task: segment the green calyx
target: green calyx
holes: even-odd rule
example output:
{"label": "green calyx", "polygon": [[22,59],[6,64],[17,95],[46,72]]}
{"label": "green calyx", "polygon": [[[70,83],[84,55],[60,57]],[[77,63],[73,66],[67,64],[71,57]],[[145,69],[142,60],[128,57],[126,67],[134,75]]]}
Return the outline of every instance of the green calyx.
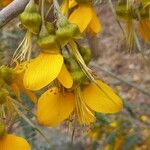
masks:
{"label": "green calyx", "polygon": [[87,65],[88,65],[91,59],[91,49],[86,46],[79,46],[79,48],[78,48],[80,53],[83,58],[83,59]]}
{"label": "green calyx", "polygon": [[1,77],[6,84],[11,85],[13,82],[15,78],[15,74],[14,70],[8,67],[4,66],[3,65],[0,69],[0,73]]}
{"label": "green calyx", "polygon": [[4,136],[6,133],[6,128],[4,123],[0,122],[0,138]]}
{"label": "green calyx", "polygon": [[27,6],[26,7],[24,11],[20,16],[20,20],[22,25],[27,29],[34,34],[38,34],[40,30],[41,24],[41,17],[39,13],[38,13],[36,9],[36,5],[33,0],[31,0]]}
{"label": "green calyx", "polygon": [[4,104],[7,100],[8,94],[9,94],[7,90],[5,89],[0,89],[0,104]]}
{"label": "green calyx", "polygon": [[70,41],[68,40],[75,39],[81,39],[81,34],[79,29],[77,25],[75,24],[67,23],[67,24],[61,27],[60,26],[56,32],[56,35],[58,43],[63,47],[65,45]]}
{"label": "green calyx", "polygon": [[49,35],[42,37],[38,39],[37,44],[38,45],[40,49],[42,49],[43,52],[50,53],[59,53],[59,48],[56,40],[56,36],[54,35]]}

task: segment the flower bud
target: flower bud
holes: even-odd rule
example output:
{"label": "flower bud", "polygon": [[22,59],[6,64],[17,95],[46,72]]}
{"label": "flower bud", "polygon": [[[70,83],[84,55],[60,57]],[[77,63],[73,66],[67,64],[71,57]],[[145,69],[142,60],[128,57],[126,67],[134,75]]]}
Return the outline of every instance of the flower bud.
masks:
{"label": "flower bud", "polygon": [[0,68],[0,73],[2,78],[5,82],[6,84],[11,85],[15,78],[15,74],[14,70],[5,66],[4,66]]}
{"label": "flower bud", "polygon": [[59,48],[57,44],[56,37],[55,35],[47,35],[49,36],[45,36],[38,39],[37,43],[40,49],[41,47],[42,51],[52,53],[58,53],[59,52]]}
{"label": "flower bud", "polygon": [[0,122],[0,137],[4,136],[6,133],[6,128],[4,123]]}
{"label": "flower bud", "polygon": [[5,89],[0,89],[0,104],[4,104],[7,100],[8,94],[9,94],[7,90]]}
{"label": "flower bud", "polygon": [[40,30],[41,24],[41,17],[37,11],[36,10],[36,5],[33,0],[30,0],[29,4],[27,5],[24,11],[20,16],[20,20],[23,26],[29,30],[31,32],[35,34],[38,34]]}
{"label": "flower bud", "polygon": [[77,70],[71,73],[74,83],[79,84],[83,82],[83,81],[86,77],[86,76],[82,70]]}
{"label": "flower bud", "polygon": [[85,46],[79,46],[79,51],[81,54],[81,55],[83,58],[86,64],[88,65],[91,59],[91,49]]}
{"label": "flower bud", "polygon": [[81,37],[80,31],[77,25],[75,24],[74,24],[69,23],[65,25],[57,29],[59,30],[56,31],[56,35],[57,39],[61,46],[63,46],[67,44],[69,40],[74,39],[80,39]]}

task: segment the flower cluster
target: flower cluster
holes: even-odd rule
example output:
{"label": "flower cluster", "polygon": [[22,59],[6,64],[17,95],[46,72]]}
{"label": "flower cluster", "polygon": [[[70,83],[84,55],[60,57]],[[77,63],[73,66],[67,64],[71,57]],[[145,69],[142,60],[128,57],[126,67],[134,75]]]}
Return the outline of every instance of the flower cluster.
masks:
{"label": "flower cluster", "polygon": [[[63,0],[63,2],[59,4],[56,0],[50,1],[40,0],[38,5],[34,0],[30,0],[24,11],[20,16],[20,25],[25,32],[25,36],[12,57],[11,68],[7,67],[3,67],[7,75],[1,76],[5,78],[11,83],[7,83],[16,97],[17,101],[21,101],[20,95],[20,91],[22,91],[28,95],[37,108],[36,111],[37,120],[41,125],[50,127],[57,125],[69,118],[78,119],[79,123],[83,125],[89,125],[95,121],[95,112],[106,113],[114,113],[119,112],[122,108],[122,100],[110,87],[100,80],[99,81],[88,66],[91,59],[91,49],[86,45],[81,44],[80,40],[84,38],[85,32],[94,36],[101,31],[101,24],[93,8],[93,4],[91,0]],[[10,134],[0,134],[1,137],[0,142],[0,149],[2,146],[2,150],[8,150],[12,149],[19,150],[29,150],[30,148],[27,142],[23,139]],[[0,102],[3,97],[9,99],[0,105],[0,107],[7,107],[8,112],[3,109],[2,113],[6,114],[12,109],[16,111],[15,106],[11,97],[10,92],[0,91],[4,92],[0,96]],[[6,129],[6,122],[1,118],[1,123]],[[40,94],[39,98],[36,97],[35,92],[41,93]],[[47,3],[51,7],[47,10],[45,6]],[[35,49],[35,51],[32,45],[34,43]],[[19,145],[15,144],[19,142]]]}

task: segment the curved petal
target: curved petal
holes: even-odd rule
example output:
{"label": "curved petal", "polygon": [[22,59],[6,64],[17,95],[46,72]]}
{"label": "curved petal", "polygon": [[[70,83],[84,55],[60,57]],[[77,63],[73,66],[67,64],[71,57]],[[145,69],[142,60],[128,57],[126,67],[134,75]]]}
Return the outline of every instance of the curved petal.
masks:
{"label": "curved petal", "polygon": [[79,6],[79,7],[73,11],[74,12],[70,15],[69,20],[70,23],[74,23],[74,24],[78,25],[79,28],[81,32],[82,32],[86,29],[89,24],[91,20],[93,15],[92,12],[92,7],[88,5],[82,4],[80,5]]}
{"label": "curved petal", "polygon": [[62,68],[57,78],[62,85],[66,88],[71,88],[73,84],[73,80],[71,75],[68,71],[65,65],[63,64]]}
{"label": "curved petal", "polygon": [[83,92],[85,103],[93,110],[97,112],[106,113],[113,113],[117,112],[121,110],[123,106],[122,101],[119,96],[117,96],[109,86],[102,82],[103,81],[98,80],[97,82],[100,87],[100,88],[96,85],[93,83],[89,84],[88,86],[84,88]]}
{"label": "curved petal", "polygon": [[96,14],[94,10],[92,12],[93,15],[91,20],[88,26],[94,33],[97,33],[101,31],[101,25],[99,19]]}
{"label": "curved petal", "polygon": [[6,135],[0,139],[0,150],[31,150],[31,148],[29,144],[24,138],[16,136],[17,135],[8,134]]}
{"label": "curved petal", "polygon": [[38,90],[46,86],[56,78],[60,72],[63,63],[63,59],[62,55],[58,54],[53,54],[41,53],[41,54],[31,61],[27,66],[27,68],[24,74],[24,78],[23,80],[25,88],[32,90]]}
{"label": "curved petal", "polygon": [[71,93],[63,93],[58,90],[59,89],[55,87],[51,89],[50,89],[43,94],[39,99],[37,107],[37,118],[39,123],[46,126],[51,126],[56,125],[60,123],[64,120],[67,119],[74,109],[74,95]]}

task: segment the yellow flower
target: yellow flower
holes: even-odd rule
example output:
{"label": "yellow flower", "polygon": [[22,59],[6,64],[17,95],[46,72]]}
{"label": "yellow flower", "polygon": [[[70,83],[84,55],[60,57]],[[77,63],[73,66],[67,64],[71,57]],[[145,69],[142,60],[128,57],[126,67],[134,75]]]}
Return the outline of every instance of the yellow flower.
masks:
{"label": "yellow flower", "polygon": [[71,76],[67,70],[67,69],[63,63],[63,56],[60,54],[55,54],[45,53],[41,52],[36,58],[32,59],[31,60],[27,65],[27,67],[24,74],[24,78],[23,80],[25,88],[32,90],[38,90],[46,86],[51,83],[51,82],[57,78],[59,81],[64,87],[69,88],[72,86],[73,82]]}
{"label": "yellow flower", "polygon": [[37,98],[35,94],[31,91],[25,88],[23,84],[24,69],[23,71],[22,68],[23,70],[22,66],[25,64],[19,64],[21,65],[17,65],[14,69],[15,74],[15,78],[11,85],[12,89],[17,97],[18,98],[20,99],[20,91],[24,92],[32,101],[33,103],[37,103]]}
{"label": "yellow flower", "polygon": [[[77,24],[81,32],[84,32],[86,30],[91,31],[89,32],[97,33],[101,31],[101,25],[99,20],[94,10],[90,4],[78,4],[78,7],[73,11],[69,17],[69,22],[72,23]],[[74,6],[77,3],[73,3],[73,1],[71,5],[70,3],[70,7]]]}
{"label": "yellow flower", "polygon": [[142,19],[140,20],[138,30],[141,36],[144,40],[144,41],[148,43],[149,41],[150,43],[150,18],[146,18],[148,19]]}
{"label": "yellow flower", "polygon": [[16,136],[16,135],[11,134],[8,134],[4,135],[4,136],[0,138],[0,150],[31,150],[31,148],[29,144],[24,138]]}
{"label": "yellow flower", "polygon": [[38,101],[37,110],[37,118],[39,123],[46,126],[50,126],[57,125],[70,116],[73,112],[77,114],[80,123],[83,124],[89,124],[95,121],[95,117],[94,113],[96,112],[107,113],[115,113],[121,110],[123,105],[121,100],[113,91],[110,87],[101,81],[97,80],[98,85],[102,88],[100,88],[96,85],[93,83],[91,83],[82,88],[78,88],[74,91],[65,91],[63,92],[56,87],[54,87],[50,89],[43,94],[41,96]]}

